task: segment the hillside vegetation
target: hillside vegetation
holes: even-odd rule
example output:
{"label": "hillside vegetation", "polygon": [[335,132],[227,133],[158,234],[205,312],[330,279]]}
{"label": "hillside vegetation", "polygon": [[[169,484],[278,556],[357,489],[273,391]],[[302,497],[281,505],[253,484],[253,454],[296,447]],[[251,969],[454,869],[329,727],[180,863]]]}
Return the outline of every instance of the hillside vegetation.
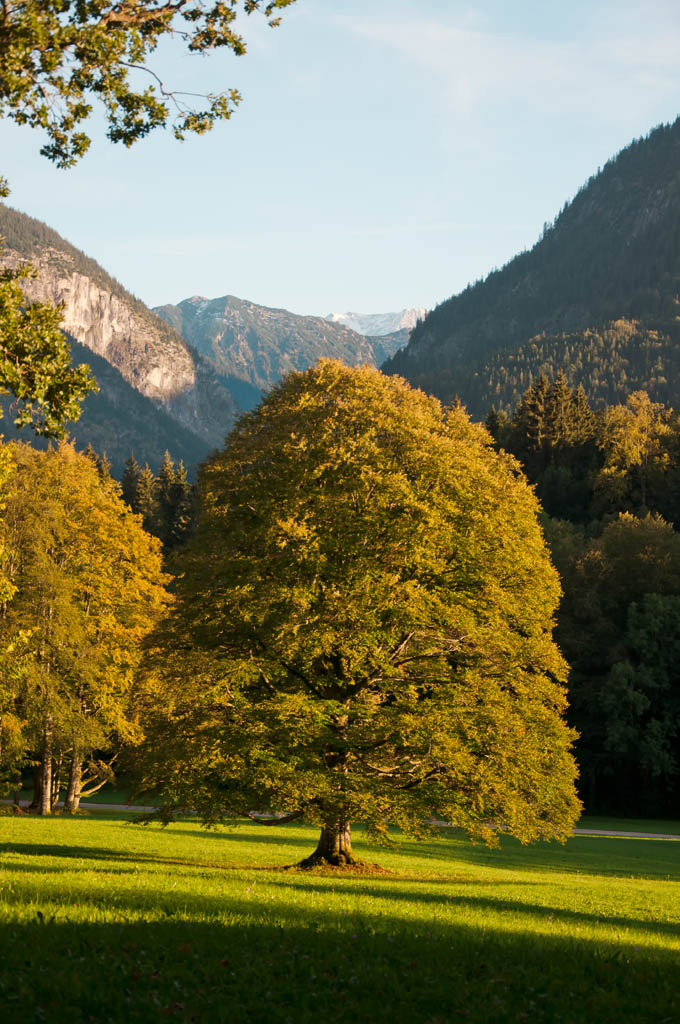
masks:
{"label": "hillside vegetation", "polygon": [[408,346],[386,362],[385,371],[399,374],[447,402],[460,397],[474,416],[484,416],[491,402],[507,409],[542,371],[550,376],[562,369],[572,384],[582,383],[590,399],[618,401],[644,382],[659,399],[680,405],[680,378],[676,374],[680,275],[680,119],[632,143],[587,182],[544,233],[534,247],[440,305],[414,328]]}

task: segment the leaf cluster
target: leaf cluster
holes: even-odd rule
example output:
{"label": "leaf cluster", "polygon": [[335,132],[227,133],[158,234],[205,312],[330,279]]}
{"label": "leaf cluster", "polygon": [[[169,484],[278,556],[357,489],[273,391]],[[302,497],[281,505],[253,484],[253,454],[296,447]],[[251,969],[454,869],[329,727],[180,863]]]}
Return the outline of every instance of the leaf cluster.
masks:
{"label": "leaf cluster", "polygon": [[192,106],[192,95],[170,90],[147,63],[165,37],[176,38],[192,53],[204,54],[216,49],[226,49],[239,56],[245,52],[245,41],[234,25],[240,9],[249,15],[261,9],[271,25],[279,24],[275,12],[288,6],[295,0],[210,0],[66,0],[7,0],[0,9],[0,115],[45,131],[49,139],[40,152],[61,167],[73,166],[87,150],[91,141],[82,127],[93,111],[92,100],[100,101],[106,112],[109,140],[129,146],[155,129],[171,123],[175,138],[208,131],[216,121],[229,118],[241,95],[234,89],[204,95],[202,107]]}
{"label": "leaf cluster", "polygon": [[31,264],[24,264],[15,269],[7,268],[0,270],[0,393],[11,392],[19,402],[15,412],[14,424],[18,427],[30,424],[38,435],[63,437],[65,421],[78,419],[82,399],[97,387],[86,364],[73,368],[68,343],[60,327],[62,309],[41,303],[27,303],[19,281],[36,274]]}

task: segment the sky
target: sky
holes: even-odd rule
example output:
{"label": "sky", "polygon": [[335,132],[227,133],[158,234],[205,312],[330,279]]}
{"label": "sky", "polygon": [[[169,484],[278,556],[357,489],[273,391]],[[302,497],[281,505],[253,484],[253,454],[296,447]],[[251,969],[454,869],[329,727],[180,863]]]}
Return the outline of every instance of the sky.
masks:
{"label": "sky", "polygon": [[680,4],[675,0],[480,0],[298,0],[274,30],[257,14],[243,24],[249,52],[196,57],[167,44],[149,63],[168,85],[197,93],[237,87],[244,97],[234,116],[207,135],[178,143],[169,132],[156,132],[129,150],[107,142],[102,120],[94,120],[92,149],[75,169],[58,170],[40,155],[41,133],[0,119],[0,171],[12,185],[11,205],[49,224],[148,304],[175,303],[194,294],[213,298],[226,294],[304,314],[326,315],[332,311],[385,312],[412,306],[433,307],[535,242],[544,227],[592,174],[630,141],[680,114]]}

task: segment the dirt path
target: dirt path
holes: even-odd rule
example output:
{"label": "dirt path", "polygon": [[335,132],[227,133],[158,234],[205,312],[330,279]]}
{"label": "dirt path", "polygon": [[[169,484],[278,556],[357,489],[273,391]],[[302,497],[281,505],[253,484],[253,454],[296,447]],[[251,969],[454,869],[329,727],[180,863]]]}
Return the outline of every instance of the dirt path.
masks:
{"label": "dirt path", "polygon": [[680,840],[680,835],[675,834],[635,832],[593,829],[579,829],[577,828],[572,831],[576,835],[583,835],[613,837],[676,840]]}

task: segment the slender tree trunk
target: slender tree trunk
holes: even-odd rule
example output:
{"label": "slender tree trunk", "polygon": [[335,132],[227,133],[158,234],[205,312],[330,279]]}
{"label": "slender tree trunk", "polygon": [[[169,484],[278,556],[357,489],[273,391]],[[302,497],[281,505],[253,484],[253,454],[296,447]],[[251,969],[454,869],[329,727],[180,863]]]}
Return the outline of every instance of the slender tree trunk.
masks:
{"label": "slender tree trunk", "polygon": [[350,826],[349,822],[326,823],[322,829],[318,845],[313,854],[300,862],[300,867],[311,867],[326,864],[341,867],[358,863],[352,852]]}
{"label": "slender tree trunk", "polygon": [[73,813],[78,810],[79,806],[82,781],[82,756],[74,750],[71,762],[67,789],[65,798],[64,809],[65,813]]}
{"label": "slender tree trunk", "polygon": [[52,807],[52,723],[51,716],[48,716],[45,727],[44,734],[42,755],[41,778],[41,787],[39,811],[42,816],[50,815]]}
{"label": "slender tree trunk", "polygon": [[60,753],[59,757],[53,760],[52,778],[51,787],[51,810],[54,811],[58,802],[61,785],[61,775],[63,763],[63,754]]}

